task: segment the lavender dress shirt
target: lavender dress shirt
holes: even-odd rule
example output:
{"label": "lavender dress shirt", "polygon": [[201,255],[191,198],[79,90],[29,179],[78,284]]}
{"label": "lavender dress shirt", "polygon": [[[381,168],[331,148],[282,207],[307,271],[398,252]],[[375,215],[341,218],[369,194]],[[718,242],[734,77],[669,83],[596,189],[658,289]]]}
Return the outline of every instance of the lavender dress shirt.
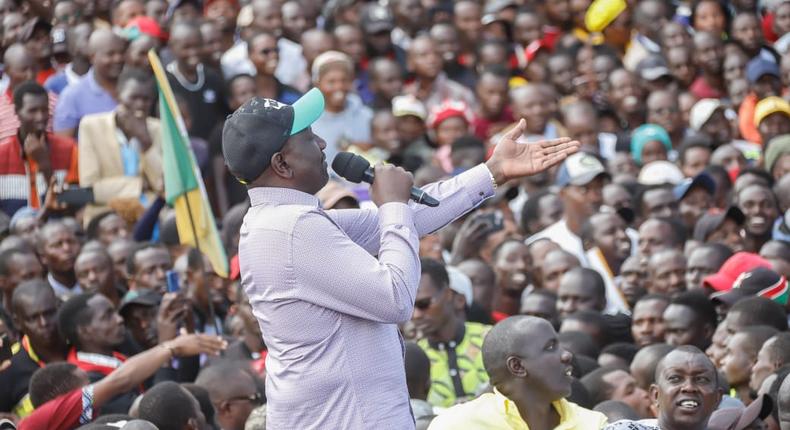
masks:
{"label": "lavender dress shirt", "polygon": [[405,378],[403,342],[396,324],[410,320],[420,276],[418,237],[433,232],[478,205],[494,193],[490,173],[485,165],[480,165],[452,179],[427,186],[426,190],[441,201],[440,207],[432,208],[413,204],[387,203],[377,209],[323,210],[315,196],[290,189],[260,187],[249,190],[251,206],[244,219],[239,246],[241,283],[249,298],[269,352],[266,362],[267,429],[414,429]]}

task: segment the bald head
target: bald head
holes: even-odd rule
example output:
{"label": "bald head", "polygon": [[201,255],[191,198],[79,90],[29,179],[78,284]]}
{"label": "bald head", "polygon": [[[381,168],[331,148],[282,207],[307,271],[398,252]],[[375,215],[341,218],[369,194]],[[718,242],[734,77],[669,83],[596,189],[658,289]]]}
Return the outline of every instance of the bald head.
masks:
{"label": "bald head", "polygon": [[655,370],[659,361],[667,354],[674,349],[671,345],[661,343],[646,346],[640,349],[634,357],[630,366],[630,372],[634,377],[641,388],[648,389],[655,380]]}
{"label": "bald head", "polygon": [[95,55],[106,50],[110,49],[111,46],[124,45],[125,41],[110,29],[105,29],[101,28],[93,31],[88,41],[88,51],[90,55]]}
{"label": "bald head", "polygon": [[15,313],[20,313],[21,307],[28,303],[39,302],[50,296],[54,299],[54,292],[49,284],[42,280],[36,279],[34,280],[26,281],[21,283],[15,288],[12,296],[11,307]]}
{"label": "bald head", "polygon": [[695,346],[687,345],[677,347],[664,356],[657,364],[654,377],[657,382],[664,371],[664,370],[675,367],[684,367],[688,366],[693,362],[704,365],[712,374],[716,375],[716,379],[718,379],[718,373],[714,364],[706,354]]}
{"label": "bald head", "polygon": [[4,54],[3,59],[4,64],[7,68],[12,63],[18,63],[22,61],[25,57],[31,57],[27,49],[24,44],[19,43],[15,43],[8,47]]}
{"label": "bald head", "polygon": [[228,400],[236,395],[240,388],[251,387],[254,389],[255,381],[249,372],[245,370],[244,365],[238,362],[227,360],[212,365],[203,369],[196,380],[195,384],[206,389],[209,393],[211,400],[216,403]]}
{"label": "bald head", "polygon": [[506,362],[509,356],[517,354],[520,345],[527,340],[532,332],[543,329],[554,331],[553,327],[544,319],[536,317],[519,315],[507,318],[494,326],[485,337],[482,349],[484,366],[493,381],[508,375]]}

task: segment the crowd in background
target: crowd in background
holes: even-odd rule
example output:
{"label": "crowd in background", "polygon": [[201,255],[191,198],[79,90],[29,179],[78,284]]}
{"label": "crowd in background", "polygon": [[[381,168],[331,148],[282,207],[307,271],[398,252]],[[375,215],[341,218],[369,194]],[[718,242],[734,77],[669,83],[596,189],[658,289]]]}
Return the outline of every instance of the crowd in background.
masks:
{"label": "crowd in background", "polygon": [[[341,150],[405,167],[419,186],[458,175],[486,160],[502,135],[521,118],[527,119],[522,144],[564,136],[580,141],[582,149],[551,171],[497,187],[495,196],[463,218],[421,239],[422,274],[411,321],[403,326],[406,377],[417,428],[524,428],[512,423],[541,422],[529,405],[550,402],[564,428],[695,429],[790,429],[790,336],[788,332],[790,241],[790,0],[630,0],[619,14],[606,8],[619,2],[597,0],[598,14],[613,13],[604,31],[590,32],[584,21],[593,0],[326,0],[0,0],[0,352],[0,428],[265,429],[266,338],[239,283],[238,240],[248,201],[246,189],[224,166],[221,137],[226,116],[256,95],[290,104],[314,86],[326,97],[325,111],[311,129],[325,140],[328,162]],[[174,212],[165,201],[157,88],[147,53],[152,49],[162,58],[229,258],[231,276],[220,278],[201,252],[180,243]],[[318,195],[324,210],[372,206],[367,188],[334,177]]]}

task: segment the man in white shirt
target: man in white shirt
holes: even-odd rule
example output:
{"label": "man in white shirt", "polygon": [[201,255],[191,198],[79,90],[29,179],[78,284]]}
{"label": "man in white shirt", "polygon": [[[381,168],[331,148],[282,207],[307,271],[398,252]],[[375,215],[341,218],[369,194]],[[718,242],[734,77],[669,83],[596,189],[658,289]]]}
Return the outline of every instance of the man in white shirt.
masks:
{"label": "man in white shirt", "polygon": [[589,153],[579,152],[567,158],[558,171],[556,179],[556,185],[561,188],[560,194],[565,210],[561,220],[528,238],[528,244],[540,239],[547,238],[559,244],[561,248],[577,257],[584,267],[589,266],[580,235],[585,220],[598,211],[603,201],[602,194],[603,187],[610,177],[600,160]]}

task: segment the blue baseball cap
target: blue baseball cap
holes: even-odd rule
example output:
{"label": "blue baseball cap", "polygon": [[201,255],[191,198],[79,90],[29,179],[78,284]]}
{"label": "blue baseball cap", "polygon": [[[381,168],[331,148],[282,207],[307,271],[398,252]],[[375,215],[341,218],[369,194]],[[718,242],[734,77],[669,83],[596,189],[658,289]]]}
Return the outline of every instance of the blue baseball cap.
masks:
{"label": "blue baseball cap", "polygon": [[749,82],[753,84],[757,82],[762,77],[765,75],[775,76],[776,78],[780,78],[780,69],[778,64],[760,57],[758,57],[748,62],[746,69],[746,76]]}
{"label": "blue baseball cap", "polygon": [[257,97],[248,101],[227,118],[223,128],[222,141],[222,149],[226,164],[233,175],[242,183],[249,183],[258,178],[270,164],[271,157],[283,148],[288,138],[306,129],[322,115],[324,108],[324,98],[319,89],[313,88],[291,105],[281,103],[275,100]]}
{"label": "blue baseball cap", "polygon": [[712,197],[715,193],[716,189],[716,183],[710,175],[704,172],[703,172],[692,178],[687,178],[682,182],[673,188],[673,193],[677,202],[683,199],[693,187],[698,186],[704,188]]}

